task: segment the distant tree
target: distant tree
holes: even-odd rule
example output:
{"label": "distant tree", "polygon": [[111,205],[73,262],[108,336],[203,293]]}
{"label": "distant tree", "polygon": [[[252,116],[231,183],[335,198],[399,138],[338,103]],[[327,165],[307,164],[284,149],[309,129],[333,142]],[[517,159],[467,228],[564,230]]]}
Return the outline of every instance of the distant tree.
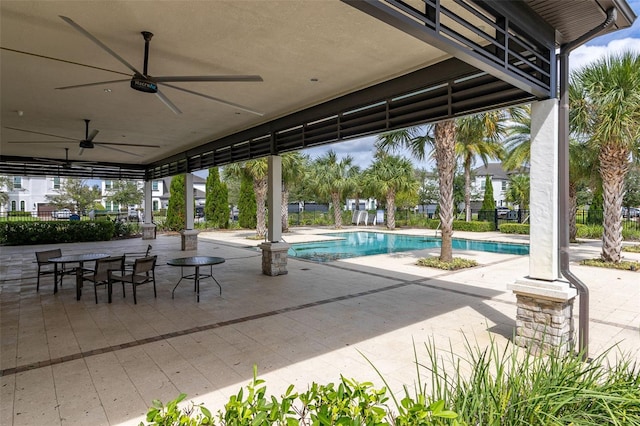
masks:
{"label": "distant tree", "polygon": [[209,173],[206,182],[206,197],[204,209],[205,218],[207,222],[218,228],[228,228],[230,213],[228,198],[228,192],[227,185],[220,180],[219,169],[216,167],[209,169]]}
{"label": "distant tree", "polygon": [[342,227],[342,208],[345,198],[345,194],[351,193],[354,183],[353,162],[353,158],[349,155],[339,161],[336,152],[331,150],[314,161],[313,169],[313,173],[311,177],[312,184],[319,198],[330,199],[333,205],[334,221],[334,226],[338,229]]}
{"label": "distant tree", "polygon": [[250,229],[255,229],[257,223],[256,212],[256,202],[255,193],[253,190],[252,178],[247,175],[242,175],[241,178],[238,205],[239,212],[238,217],[239,227]]}
{"label": "distant tree", "polygon": [[185,174],[173,176],[170,186],[170,196],[167,211],[167,215],[165,225],[168,230],[181,231],[185,229],[186,219],[186,206],[185,201],[186,185]]}
{"label": "distant tree", "polygon": [[9,196],[8,192],[13,190],[13,181],[12,177],[8,176],[0,176],[0,206],[7,204],[9,200]]}
{"label": "distant tree", "polygon": [[60,188],[56,190],[57,194],[44,196],[47,201],[58,209],[71,207],[77,211],[80,212],[90,209],[101,197],[101,189],[96,184],[92,187],[88,186],[86,180],[69,178],[61,182]]}
{"label": "distant tree", "polygon": [[588,211],[587,218],[587,223],[590,224],[603,225],[604,209],[604,200],[602,191],[601,187],[596,187],[594,191],[593,197]]}
{"label": "distant tree", "polygon": [[395,204],[397,193],[417,193],[419,183],[415,180],[413,166],[409,160],[401,157],[388,154],[381,150],[377,150],[374,161],[371,165],[365,172],[366,179],[370,182],[369,186],[378,189],[378,195],[384,197],[387,211],[387,218],[386,225],[388,229],[395,229]]}
{"label": "distant tree", "polygon": [[107,191],[107,195],[106,199],[112,203],[118,205],[122,208],[131,205],[140,205],[144,197],[144,192],[142,187],[133,181],[119,180],[121,181],[113,181],[111,189]]}
{"label": "distant tree", "polygon": [[521,210],[527,210],[529,206],[530,194],[530,179],[528,175],[522,174],[518,174],[510,177],[508,188],[506,194],[507,201],[517,204]]}
{"label": "distant tree", "polygon": [[493,190],[492,179],[490,175],[487,175],[485,181],[485,189],[483,201],[482,205],[481,210],[478,215],[478,219],[482,221],[493,221],[496,205],[493,194]]}
{"label": "distant tree", "polygon": [[415,172],[417,181],[419,182],[418,199],[418,205],[425,205],[437,203],[439,195],[438,190],[437,174],[435,171],[429,172],[425,169],[417,169]]}
{"label": "distant tree", "polygon": [[305,178],[309,160],[308,156],[297,152],[293,152],[291,153],[287,153],[282,156],[282,183],[281,206],[281,223],[282,231],[284,232],[288,231],[288,207],[291,189],[299,185],[301,181]]}

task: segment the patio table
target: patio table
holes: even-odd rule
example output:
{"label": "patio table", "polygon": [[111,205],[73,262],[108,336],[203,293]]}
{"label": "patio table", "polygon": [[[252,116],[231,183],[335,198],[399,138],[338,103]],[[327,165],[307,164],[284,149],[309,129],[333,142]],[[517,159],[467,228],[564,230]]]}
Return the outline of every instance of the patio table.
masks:
{"label": "patio table", "polygon": [[[109,257],[109,254],[101,253],[83,253],[81,254],[77,254],[65,255],[48,259],[49,262],[54,264],[54,294],[56,294],[58,290],[58,265],[61,264],[78,263],[79,267],[76,270],[76,274],[81,271],[84,265],[84,262],[97,260],[103,258]],[[82,284],[81,280],[76,277],[76,299],[80,301],[81,295],[81,290]]]}
{"label": "patio table", "polygon": [[[212,278],[214,282],[219,286],[221,296],[222,290],[221,286],[213,275],[212,270],[213,265],[224,263],[225,259],[220,257],[200,256],[195,256],[191,257],[186,257],[167,260],[167,264],[171,266],[181,266],[181,278],[175,286],[172,292],[172,298],[173,300],[175,290],[183,279],[190,279],[194,280],[194,290],[197,295],[197,301],[199,304],[199,298],[200,278]],[[184,275],[184,267],[195,267],[195,273]],[[210,273],[200,273],[200,266],[210,266]]]}

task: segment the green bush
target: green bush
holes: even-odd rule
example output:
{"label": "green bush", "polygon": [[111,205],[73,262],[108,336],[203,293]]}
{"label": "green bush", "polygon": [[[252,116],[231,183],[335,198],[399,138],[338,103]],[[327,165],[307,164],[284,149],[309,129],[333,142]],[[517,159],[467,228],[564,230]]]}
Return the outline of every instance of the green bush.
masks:
{"label": "green bush", "polygon": [[510,223],[506,223],[499,225],[500,232],[508,234],[520,234],[529,235],[530,231],[530,225],[526,224]]}
{"label": "green bush", "polygon": [[453,221],[453,229],[459,231],[484,232],[494,231],[495,230],[493,222],[473,221],[469,222],[463,221]]}
{"label": "green bush", "polygon": [[325,385],[312,383],[306,392],[296,393],[292,384],[280,398],[267,396],[264,381],[258,378],[254,366],[254,379],[247,386],[231,397],[224,407],[215,416],[201,404],[194,404],[182,409],[177,406],[187,396],[183,394],[166,405],[155,399],[146,416],[147,424],[156,426],[173,425],[267,426],[271,425],[288,426],[308,425],[381,426],[397,425],[402,426],[436,425],[453,424],[448,421],[455,419],[456,414],[445,409],[444,401],[430,402],[405,398],[399,406],[399,414],[391,413],[386,403],[388,399],[386,388],[375,389],[370,382],[361,383],[341,377],[339,384],[330,383]]}
{"label": "green bush", "polygon": [[22,211],[9,211],[7,215],[9,217],[32,217],[32,215],[30,212]]}
{"label": "green bush", "polygon": [[[603,231],[603,225],[589,225],[577,224],[576,226],[577,230],[576,235],[577,238],[592,239],[602,239]],[[622,236],[624,241],[640,241],[640,229],[636,229],[636,224],[632,222],[630,223],[623,222]]]}
{"label": "green bush", "polygon": [[22,245],[45,244],[76,242],[99,241],[106,241],[114,238],[115,227],[114,223],[110,221],[44,221],[40,222],[4,222],[0,223],[0,243],[8,245]]}
{"label": "green bush", "polygon": [[446,270],[458,270],[460,269],[474,267],[478,265],[476,261],[471,259],[457,258],[453,258],[451,262],[445,262],[441,261],[438,257],[431,257],[427,258],[421,258],[415,263],[419,266],[429,267]]}

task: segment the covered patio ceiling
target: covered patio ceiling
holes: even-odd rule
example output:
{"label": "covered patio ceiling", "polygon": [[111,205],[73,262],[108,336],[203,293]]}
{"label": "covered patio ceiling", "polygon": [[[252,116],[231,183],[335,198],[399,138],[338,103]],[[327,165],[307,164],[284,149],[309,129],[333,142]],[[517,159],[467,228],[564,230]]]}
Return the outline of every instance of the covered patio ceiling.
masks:
{"label": "covered patio ceiling", "polygon": [[[617,7],[619,16],[610,31],[629,26],[636,17],[623,0],[587,0],[575,1],[533,0],[512,2],[456,0],[366,1],[161,1],[4,1],[0,3],[1,128],[0,143],[0,175],[54,175],[103,178],[152,179],[377,133],[384,131],[549,97],[556,93],[554,48],[576,39],[604,21],[608,7]],[[168,82],[172,87],[158,85],[165,98],[130,89],[131,67],[143,71],[144,41],[140,31],[152,32],[147,73],[152,76],[260,76],[262,81]],[[93,148],[80,150],[80,141],[85,139],[85,120],[89,120],[89,134],[98,129]],[[113,80],[121,81],[68,89],[58,88]],[[96,45],[95,39],[109,47],[121,60]]]}

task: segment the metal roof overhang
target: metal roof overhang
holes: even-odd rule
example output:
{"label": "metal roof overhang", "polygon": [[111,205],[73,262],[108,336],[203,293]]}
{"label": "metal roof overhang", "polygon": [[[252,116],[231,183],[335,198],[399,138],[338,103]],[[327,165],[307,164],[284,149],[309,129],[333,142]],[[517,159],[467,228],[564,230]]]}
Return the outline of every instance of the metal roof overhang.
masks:
{"label": "metal roof overhang", "polygon": [[[552,5],[556,8],[554,17],[568,16],[573,8],[548,1],[519,2],[455,0],[454,5],[464,12],[466,18],[442,5],[440,0],[357,0],[342,0],[347,4],[450,54],[453,58],[268,122],[225,136],[151,164],[133,167],[126,165],[102,164],[91,172],[91,177],[111,179],[153,179],[335,142],[507,106],[556,96],[556,68],[555,52],[558,37],[559,31],[536,12]],[[0,157],[0,172],[8,174],[71,176],[78,171],[35,163],[32,158]],[[621,26],[628,26],[635,18],[625,1],[609,2],[623,9]],[[606,0],[582,2],[583,9],[601,10]],[[580,26],[598,25],[594,22],[581,22]]]}

